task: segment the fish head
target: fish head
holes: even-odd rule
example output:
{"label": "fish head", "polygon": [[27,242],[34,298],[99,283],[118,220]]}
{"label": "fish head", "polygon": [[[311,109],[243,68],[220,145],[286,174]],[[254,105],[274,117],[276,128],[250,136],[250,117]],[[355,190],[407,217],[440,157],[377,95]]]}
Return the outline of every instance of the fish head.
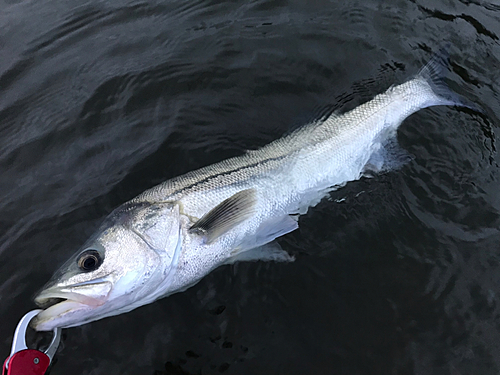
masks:
{"label": "fish head", "polygon": [[122,313],[151,302],[163,295],[176,265],[181,246],[181,229],[178,205],[170,203],[129,203],[120,207],[109,216],[95,235],[90,238],[84,246],[63,265],[35,298],[35,303],[45,309],[32,320],[31,324],[36,330],[47,331],[57,327],[66,328],[80,325],[88,322]]}

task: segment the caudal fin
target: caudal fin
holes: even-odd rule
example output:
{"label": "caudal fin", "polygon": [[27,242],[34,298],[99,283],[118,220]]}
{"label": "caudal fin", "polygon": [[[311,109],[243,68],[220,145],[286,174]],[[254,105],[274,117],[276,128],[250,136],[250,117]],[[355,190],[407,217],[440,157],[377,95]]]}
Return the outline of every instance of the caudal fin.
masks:
{"label": "caudal fin", "polygon": [[437,52],[433,57],[420,71],[417,75],[415,79],[422,79],[429,85],[434,93],[439,99],[441,105],[450,105],[464,107],[480,112],[483,112],[480,107],[466,98],[452,91],[446,83],[445,78],[450,68],[448,54],[444,48]]}

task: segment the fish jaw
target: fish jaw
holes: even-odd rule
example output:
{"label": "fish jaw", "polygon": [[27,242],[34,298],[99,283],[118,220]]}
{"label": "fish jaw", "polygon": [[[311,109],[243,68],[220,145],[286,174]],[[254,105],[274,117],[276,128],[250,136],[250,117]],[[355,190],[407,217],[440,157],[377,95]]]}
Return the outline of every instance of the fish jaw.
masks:
{"label": "fish jaw", "polygon": [[50,331],[57,327],[66,328],[72,326],[70,322],[74,321],[74,317],[85,315],[93,311],[93,308],[88,305],[76,301],[66,300],[56,304],[41,312],[31,321],[30,325],[37,331]]}
{"label": "fish jaw", "polygon": [[102,282],[78,284],[72,286],[60,287],[55,286],[44,290],[35,298],[35,303],[41,307],[43,307],[55,300],[57,303],[53,304],[38,314],[31,322],[32,327],[38,331],[49,331],[56,327],[66,328],[77,325],[83,320],[91,320],[97,310],[102,309],[108,300],[108,296],[112,289],[112,283],[107,280]]}

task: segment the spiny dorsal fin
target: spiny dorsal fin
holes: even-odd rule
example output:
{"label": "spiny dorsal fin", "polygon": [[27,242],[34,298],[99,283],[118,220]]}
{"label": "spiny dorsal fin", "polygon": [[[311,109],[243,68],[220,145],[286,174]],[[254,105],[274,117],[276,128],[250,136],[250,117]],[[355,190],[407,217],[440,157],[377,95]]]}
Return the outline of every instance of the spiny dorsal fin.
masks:
{"label": "spiny dorsal fin", "polygon": [[206,236],[206,242],[209,243],[236,226],[248,218],[253,213],[256,202],[256,198],[254,189],[247,189],[237,193],[223,201],[218,205],[206,214],[190,228],[190,232],[200,233]]}

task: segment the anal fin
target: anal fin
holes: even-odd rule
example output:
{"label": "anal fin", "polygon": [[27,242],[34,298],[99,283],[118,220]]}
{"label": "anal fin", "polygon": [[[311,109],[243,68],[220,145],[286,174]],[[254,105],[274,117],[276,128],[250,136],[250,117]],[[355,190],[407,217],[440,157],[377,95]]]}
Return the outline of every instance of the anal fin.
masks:
{"label": "anal fin", "polygon": [[413,156],[405,150],[400,147],[395,137],[390,137],[371,155],[369,160],[365,165],[362,172],[363,176],[367,177],[371,177],[376,173],[384,172],[400,168],[404,165],[413,160]]}

